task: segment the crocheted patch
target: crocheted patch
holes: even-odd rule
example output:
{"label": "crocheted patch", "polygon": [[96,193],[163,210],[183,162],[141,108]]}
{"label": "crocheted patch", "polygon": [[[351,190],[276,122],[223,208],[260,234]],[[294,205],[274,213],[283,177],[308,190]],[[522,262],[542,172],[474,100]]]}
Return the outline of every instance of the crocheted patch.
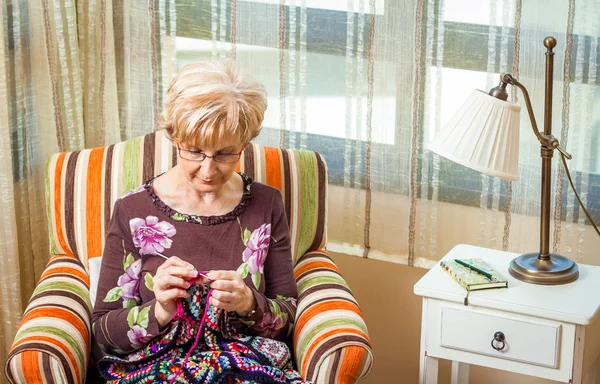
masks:
{"label": "crocheted patch", "polygon": [[100,373],[108,383],[122,384],[135,383],[273,383],[308,384],[293,367],[290,350],[284,342],[257,336],[242,335],[231,322],[227,312],[206,303],[209,291],[207,286],[195,284],[189,288],[190,297],[182,301],[182,313],[178,313],[178,319],[172,322],[167,332],[156,337],[141,349],[124,356],[108,355],[101,359],[98,365]]}

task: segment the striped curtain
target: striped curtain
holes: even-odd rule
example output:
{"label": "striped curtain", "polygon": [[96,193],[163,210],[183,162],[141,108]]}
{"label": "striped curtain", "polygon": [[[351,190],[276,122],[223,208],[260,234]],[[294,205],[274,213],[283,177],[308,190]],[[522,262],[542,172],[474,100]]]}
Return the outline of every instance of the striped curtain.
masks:
{"label": "striped curtain", "polygon": [[113,143],[156,130],[163,93],[175,70],[174,52],[176,11],[174,0],[155,0],[129,2],[105,0],[92,1],[74,0],[7,0],[0,4],[0,194],[3,204],[0,216],[0,269],[4,272],[0,284],[0,361],[4,361],[24,308],[49,257],[44,175],[45,164],[51,154]]}
{"label": "striped curtain", "polygon": [[[520,181],[512,183],[478,173],[436,156],[427,149],[430,141],[475,87],[486,91],[497,84],[500,72],[512,72],[529,89],[539,126],[543,126],[545,49],[543,39],[548,35],[556,36],[553,111],[553,133],[574,156],[571,166],[577,187],[596,221],[600,221],[600,157],[594,149],[600,144],[600,2],[585,0],[552,1],[532,0],[343,0],[211,0],[198,4],[191,0],[178,0],[179,14],[177,45],[177,67],[204,57],[234,57],[266,84],[270,102],[259,143],[290,148],[305,148],[320,152],[327,162],[329,175],[329,250],[359,256],[424,267],[431,266],[459,242],[515,252],[539,251],[540,180],[541,168],[539,144],[533,134],[522,95],[512,88],[511,101],[521,104]],[[600,242],[583,215],[563,174],[562,166],[554,159],[552,249],[585,263],[600,264],[597,252]]]}

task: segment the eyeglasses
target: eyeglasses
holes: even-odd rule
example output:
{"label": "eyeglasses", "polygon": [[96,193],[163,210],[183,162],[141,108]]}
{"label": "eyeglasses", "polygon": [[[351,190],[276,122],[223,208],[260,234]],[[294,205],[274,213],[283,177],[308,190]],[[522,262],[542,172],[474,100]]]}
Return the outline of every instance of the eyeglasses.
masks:
{"label": "eyeglasses", "polygon": [[211,158],[215,161],[219,163],[235,163],[239,161],[242,152],[238,153],[222,153],[218,152],[210,156],[200,151],[195,151],[184,149],[177,145],[179,156],[184,159],[192,161],[196,161],[201,162],[207,158]]}

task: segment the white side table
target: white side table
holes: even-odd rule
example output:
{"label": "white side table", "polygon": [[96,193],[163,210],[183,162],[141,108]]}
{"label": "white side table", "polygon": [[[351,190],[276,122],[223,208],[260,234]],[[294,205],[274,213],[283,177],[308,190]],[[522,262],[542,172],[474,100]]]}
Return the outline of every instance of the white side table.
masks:
{"label": "white side table", "polygon": [[[600,349],[600,320],[597,311],[600,306],[600,267],[579,264],[580,275],[577,281],[566,285],[548,286],[528,284],[512,278],[508,272],[509,263],[517,254],[466,245],[457,245],[443,259],[470,258],[482,258],[501,274],[509,280],[508,289],[494,289],[471,292],[468,307],[463,304],[467,292],[438,265],[431,269],[414,287],[415,294],[423,297],[420,370],[420,384],[436,384],[438,374],[438,358],[452,360],[452,384],[468,384],[469,364],[473,364],[498,369],[574,384],[595,382],[596,366]],[[495,342],[496,350],[492,345],[496,332],[502,332],[506,344]]]}

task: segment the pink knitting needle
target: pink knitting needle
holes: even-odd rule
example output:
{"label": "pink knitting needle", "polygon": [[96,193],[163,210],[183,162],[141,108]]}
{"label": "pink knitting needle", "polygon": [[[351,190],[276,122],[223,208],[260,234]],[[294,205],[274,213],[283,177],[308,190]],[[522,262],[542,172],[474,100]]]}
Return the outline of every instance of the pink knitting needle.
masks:
{"label": "pink knitting needle", "polygon": [[[198,276],[200,276],[204,277],[209,280],[212,281],[206,274],[199,271],[198,272]],[[168,257],[158,252],[155,252],[155,254],[159,256],[165,258],[163,259],[168,259]]]}

